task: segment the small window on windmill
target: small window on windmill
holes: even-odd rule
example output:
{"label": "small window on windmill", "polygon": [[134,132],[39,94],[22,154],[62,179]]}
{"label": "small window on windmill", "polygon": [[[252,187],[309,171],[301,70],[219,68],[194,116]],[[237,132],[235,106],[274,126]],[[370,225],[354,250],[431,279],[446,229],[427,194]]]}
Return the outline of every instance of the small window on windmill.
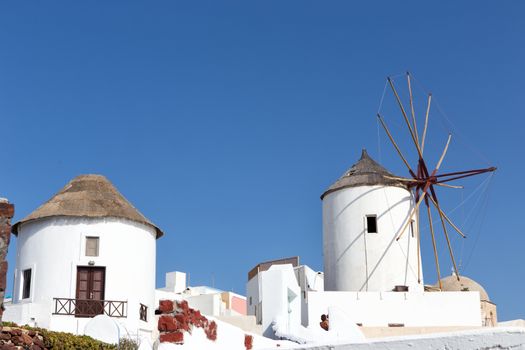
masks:
{"label": "small window on windmill", "polygon": [[415,221],[413,220],[411,220],[410,223],[410,229],[412,238],[414,238],[415,233],[414,226]]}
{"label": "small window on windmill", "polygon": [[86,237],[86,246],[85,255],[88,256],[99,256],[99,237]]}
{"label": "small window on windmill", "polygon": [[366,218],[366,224],[367,232],[370,233],[376,233],[378,232],[377,227],[377,216],[375,215],[367,215]]}
{"label": "small window on windmill", "polygon": [[32,270],[31,269],[27,269],[22,271],[22,299],[26,299],[30,297],[31,285],[31,274]]}

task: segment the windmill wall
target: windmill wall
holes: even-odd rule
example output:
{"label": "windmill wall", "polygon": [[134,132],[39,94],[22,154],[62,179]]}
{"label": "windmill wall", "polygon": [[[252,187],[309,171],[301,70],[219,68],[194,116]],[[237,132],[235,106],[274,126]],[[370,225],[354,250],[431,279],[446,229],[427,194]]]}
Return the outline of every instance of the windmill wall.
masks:
{"label": "windmill wall", "polygon": [[[419,271],[420,280],[418,283],[418,269],[417,228],[416,217],[398,242],[396,238],[407,221],[413,206],[412,194],[405,188],[391,186],[359,186],[344,188],[328,194],[323,198],[323,240],[325,291],[392,291],[395,286],[408,286],[410,291],[423,291],[423,281],[421,267]],[[377,220],[377,232],[367,232],[367,216],[375,216]]]}

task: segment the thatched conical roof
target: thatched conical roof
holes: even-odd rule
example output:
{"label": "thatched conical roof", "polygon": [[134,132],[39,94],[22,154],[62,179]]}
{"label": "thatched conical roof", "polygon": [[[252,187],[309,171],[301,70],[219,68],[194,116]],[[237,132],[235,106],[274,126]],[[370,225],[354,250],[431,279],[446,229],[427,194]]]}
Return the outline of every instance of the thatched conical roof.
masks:
{"label": "thatched conical roof", "polygon": [[362,150],[361,158],[320,196],[322,200],[328,194],[344,188],[362,186],[372,186],[376,185],[393,186],[407,188],[406,184],[400,181],[392,179],[395,176],[370,157],[365,149]]}
{"label": "thatched conical roof", "polygon": [[45,218],[62,216],[71,217],[85,217],[96,218],[109,217],[122,218],[147,225],[155,228],[157,238],[161,237],[163,233],[157,226],[152,223],[133,206],[113,185],[107,178],[101,175],[91,174],[77,176],[48,201],[42,205],[29,215],[12,226],[12,232],[16,235],[21,224],[28,222]]}

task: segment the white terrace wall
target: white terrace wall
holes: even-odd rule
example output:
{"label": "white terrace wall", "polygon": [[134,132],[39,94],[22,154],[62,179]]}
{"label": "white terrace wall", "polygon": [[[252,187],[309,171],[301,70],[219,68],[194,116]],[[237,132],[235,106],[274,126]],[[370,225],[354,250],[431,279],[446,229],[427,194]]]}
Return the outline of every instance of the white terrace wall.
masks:
{"label": "white terrace wall", "polygon": [[[117,319],[131,333],[150,333],[155,326],[154,322],[156,233],[154,228],[127,220],[115,218],[83,218],[56,217],[25,223],[20,227],[18,237],[13,303],[7,313],[12,320],[18,323],[34,324],[51,329],[82,333],[84,324],[90,319],[80,319],[73,316],[52,316],[54,309],[53,298],[75,298],[77,266],[88,266],[105,267],[105,300],[127,301],[127,318]],[[22,285],[22,274],[24,269],[32,269],[32,276],[30,298],[21,299]],[[99,256],[85,256],[86,236],[99,236]],[[139,302],[148,307],[148,323],[139,320]]]}
{"label": "white terrace wall", "polygon": [[309,292],[308,297],[308,314],[309,324],[314,326],[320,322],[320,315],[328,313],[328,308],[337,308],[342,311],[352,320],[365,326],[373,327],[377,326],[384,327],[390,324],[402,324],[407,327],[468,326],[476,327],[481,326],[480,292]]}
{"label": "white terrace wall", "polygon": [[457,332],[431,334],[416,336],[393,337],[388,339],[359,343],[343,344],[303,345],[297,346],[295,350],[405,350],[423,349],[434,350],[439,350],[443,349],[452,350],[470,350],[525,349],[525,328],[515,327],[507,327],[503,328],[493,327],[474,330]]}

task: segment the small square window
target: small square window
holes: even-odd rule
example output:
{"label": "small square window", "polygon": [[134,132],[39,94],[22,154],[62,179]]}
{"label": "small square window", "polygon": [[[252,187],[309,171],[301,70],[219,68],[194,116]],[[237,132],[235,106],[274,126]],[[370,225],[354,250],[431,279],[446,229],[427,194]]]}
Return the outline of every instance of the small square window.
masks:
{"label": "small square window", "polygon": [[86,237],[86,248],[85,255],[88,256],[99,256],[99,237]]}
{"label": "small square window", "polygon": [[22,282],[22,299],[26,299],[30,297],[31,285],[31,280],[32,270],[30,269],[25,269],[27,270],[23,270],[22,277],[23,281]]}
{"label": "small square window", "polygon": [[377,216],[375,215],[367,215],[366,218],[366,222],[367,232],[370,233],[376,233],[378,232],[377,227]]}

